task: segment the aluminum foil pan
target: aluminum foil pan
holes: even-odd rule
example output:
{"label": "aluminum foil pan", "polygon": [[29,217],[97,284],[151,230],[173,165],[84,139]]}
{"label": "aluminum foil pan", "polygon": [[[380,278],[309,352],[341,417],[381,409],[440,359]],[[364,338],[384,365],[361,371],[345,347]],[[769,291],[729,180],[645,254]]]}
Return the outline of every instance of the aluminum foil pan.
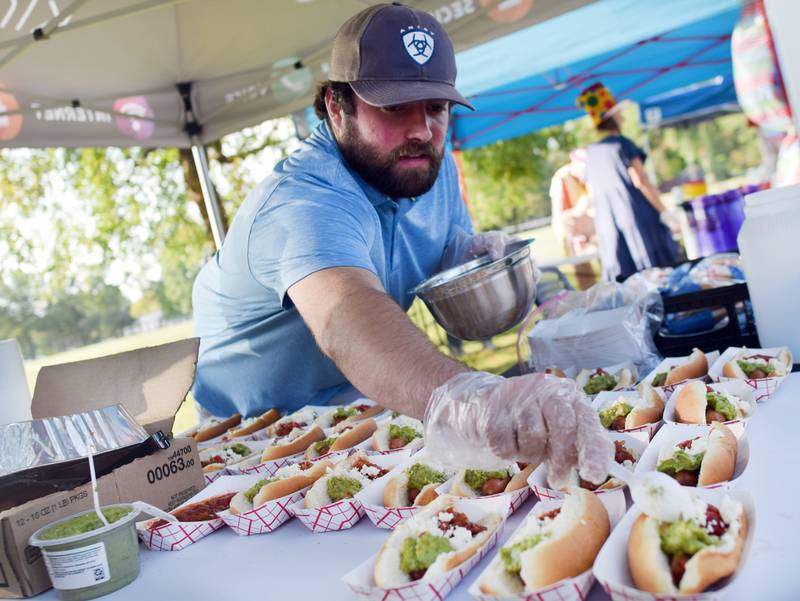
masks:
{"label": "aluminum foil pan", "polygon": [[29,469],[71,461],[86,457],[89,443],[93,443],[97,455],[125,447],[141,444],[149,438],[148,434],[135,420],[123,405],[117,404],[104,408],[75,414],[0,425],[0,477]]}

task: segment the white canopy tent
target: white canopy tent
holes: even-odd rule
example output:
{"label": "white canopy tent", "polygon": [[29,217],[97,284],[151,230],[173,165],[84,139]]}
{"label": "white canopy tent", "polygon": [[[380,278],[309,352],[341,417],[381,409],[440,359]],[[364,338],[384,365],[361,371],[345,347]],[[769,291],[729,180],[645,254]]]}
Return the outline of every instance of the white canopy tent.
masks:
{"label": "white canopy tent", "polygon": [[[374,2],[369,0],[0,0],[0,147],[97,146],[192,147],[217,245],[224,239],[217,202],[212,195],[203,145],[227,134],[310,106],[315,81],[325,80],[331,41],[339,25],[348,17]],[[409,0],[405,4],[433,13],[448,30],[458,51],[584,5],[592,0]]]}

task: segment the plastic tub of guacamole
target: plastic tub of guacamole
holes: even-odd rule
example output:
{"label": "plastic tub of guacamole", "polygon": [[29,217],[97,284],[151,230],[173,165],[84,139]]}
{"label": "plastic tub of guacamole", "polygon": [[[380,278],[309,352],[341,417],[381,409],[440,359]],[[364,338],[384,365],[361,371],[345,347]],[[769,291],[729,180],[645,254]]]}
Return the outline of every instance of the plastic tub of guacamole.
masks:
{"label": "plastic tub of guacamole", "polygon": [[133,519],[140,513],[132,504],[114,504],[101,509],[109,525],[105,527],[93,509],[51,523],[37,530],[29,539],[29,544],[41,548],[44,561],[54,587],[63,601],[79,601],[95,598],[119,589],[133,581],[139,573],[138,541]]}

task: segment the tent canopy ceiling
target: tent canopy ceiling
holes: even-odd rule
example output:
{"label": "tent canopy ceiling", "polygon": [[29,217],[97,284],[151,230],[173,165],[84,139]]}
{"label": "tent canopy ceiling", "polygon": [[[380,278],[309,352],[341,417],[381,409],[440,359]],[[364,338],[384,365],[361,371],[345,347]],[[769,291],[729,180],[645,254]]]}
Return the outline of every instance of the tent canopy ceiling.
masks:
{"label": "tent canopy ceiling", "polygon": [[466,149],[514,137],[582,116],[575,104],[579,91],[597,81],[605,83],[616,97],[639,101],[685,86],[719,77],[732,78],[730,36],[741,9],[741,0],[669,0],[601,0],[592,4],[461,53],[458,57],[461,87],[476,107],[476,112],[458,109],[454,112],[453,147]]}
{"label": "tent canopy ceiling", "polygon": [[[192,82],[188,95],[203,143],[213,141],[228,133],[309,106],[315,81],[324,80],[332,38],[342,21],[375,1],[363,0],[81,0],[9,0],[0,4],[0,146],[189,146],[186,109],[176,84]],[[459,51],[577,8],[592,0],[410,0],[406,4],[432,13],[444,24]]]}

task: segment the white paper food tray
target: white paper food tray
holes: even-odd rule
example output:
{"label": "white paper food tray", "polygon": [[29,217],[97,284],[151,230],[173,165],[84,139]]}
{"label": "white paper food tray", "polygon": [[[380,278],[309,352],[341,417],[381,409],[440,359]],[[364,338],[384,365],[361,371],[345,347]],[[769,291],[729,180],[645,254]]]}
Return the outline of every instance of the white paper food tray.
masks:
{"label": "white paper food tray", "polygon": [[[501,561],[498,550],[494,555],[491,562],[475,580],[469,589],[469,594],[480,601],[497,601],[501,599],[505,601],[584,601],[595,581],[591,568],[579,575],[572,578],[567,578],[537,590],[515,596],[498,597],[484,593],[480,589],[480,584],[490,567]],[[525,519],[533,519],[537,516],[551,511],[562,506],[564,499],[542,501],[536,504]],[[619,513],[614,516],[609,516],[611,530],[623,516],[623,513]],[[516,536],[518,532],[523,530],[525,522],[523,522],[509,538],[506,544]]]}
{"label": "white paper food tray", "polygon": [[[737,380],[745,382],[754,392],[756,402],[764,402],[769,400],[774,394],[781,383],[785,380],[786,376],[769,378]],[[742,349],[741,347],[729,347],[709,369],[709,377],[716,382],[723,382],[737,379],[723,376],[723,368],[725,363],[733,359]],[[749,354],[762,354],[774,356],[786,347],[770,347],[768,348],[748,349]]]}
{"label": "white paper food tray", "polygon": [[[750,406],[751,415],[723,422],[735,432],[743,430],[755,414],[757,410],[757,404],[754,391],[744,381],[738,380],[729,380],[722,382],[707,385],[714,390],[731,394],[747,402]],[[664,422],[667,424],[682,424],[677,419],[675,408],[676,401],[679,394],[685,384],[677,387],[667,403],[664,413]]]}
{"label": "white paper food tray", "polygon": [[[378,552],[343,576],[343,580],[358,598],[364,601],[440,601],[456,587],[464,577],[489,551],[498,542],[506,522],[504,518],[496,531],[475,554],[457,567],[434,579],[417,581],[395,588],[381,588],[374,584],[373,572]],[[478,503],[471,499],[458,499],[455,503],[455,509],[466,514],[474,522],[491,511],[504,516],[508,513],[507,500],[495,498],[496,504]]]}
{"label": "white paper food tray", "polygon": [[[627,509],[627,500],[625,494],[626,485],[622,485],[615,488],[592,491],[604,504],[611,518],[616,522]],[[541,501],[560,500],[565,497],[567,493],[550,488],[547,479],[547,465],[543,463],[529,476],[528,483],[533,492]],[[625,433],[609,432],[606,436],[611,440],[623,440],[626,446],[639,455],[640,462],[648,445],[644,442],[637,438]]]}
{"label": "white paper food tray", "polygon": [[[532,490],[526,481],[526,485],[511,492],[504,492],[493,495],[472,498],[477,502],[489,502],[496,498],[503,498],[508,500],[508,515],[505,517],[509,517],[531,496]],[[451,478],[436,489],[439,494],[449,493],[453,482],[455,478]]]}
{"label": "white paper food tray", "polygon": [[[405,469],[418,462],[434,465],[424,450],[411,456],[406,456],[399,460],[385,476],[376,480],[354,496],[360,502],[371,522],[379,528],[392,529],[423,508],[418,506],[386,508],[383,504],[384,489],[389,480],[398,475]],[[380,456],[372,456],[370,460],[378,459]]]}
{"label": "white paper food tray", "polygon": [[[185,548],[199,541],[223,526],[223,520],[218,517],[211,520],[196,522],[169,522],[155,529],[148,529],[147,525],[159,519],[155,518],[137,522],[136,527],[139,537],[148,549],[159,551],[177,551]],[[236,491],[234,482],[230,476],[222,476],[197,494],[181,505],[178,508],[219,495]]]}
{"label": "white paper food tray", "polygon": [[[621,391],[605,391],[597,394],[592,401],[592,406],[597,413],[608,406],[621,397],[635,399],[639,398],[639,393],[634,390],[625,390]],[[629,435],[646,443],[652,439],[662,422],[662,419],[654,422],[630,429],[624,429],[622,433]],[[665,403],[667,402],[664,393],[656,389],[656,392]]]}
{"label": "white paper food tray", "polygon": [[[651,471],[655,471],[660,449],[666,446],[670,447],[679,442],[701,436],[708,436],[711,430],[711,426],[701,425],[675,424],[666,424],[658,433],[646,450],[633,472],[638,475]],[[746,432],[740,429],[738,432],[732,429],[732,433],[736,434],[738,444],[736,461],[731,481],[726,481],[699,488],[704,489],[715,489],[720,488],[728,490],[736,486],[739,480],[748,467],[750,454],[749,443]],[[692,489],[699,487],[686,487]]]}
{"label": "white paper food tray", "polygon": [[[302,500],[310,485],[291,494],[268,502],[249,511],[239,514],[234,514],[227,510],[217,514],[237,535],[246,536],[271,532],[293,517],[287,507]],[[246,490],[255,485],[260,480],[264,478],[264,474],[250,474],[252,475],[229,476],[231,484],[239,492]]]}
{"label": "white paper food tray", "polygon": [[635,504],[612,532],[595,561],[593,573],[612,601],[718,601],[728,594],[735,590],[734,585],[736,579],[749,559],[756,525],[756,514],[752,497],[749,493],[737,491],[733,492],[700,489],[693,493],[718,507],[726,494],[743,503],[748,520],[748,528],[742,555],[738,568],[732,576],[719,582],[708,591],[692,595],[675,596],[649,593],[635,588],[628,566],[627,557],[627,543],[633,523],[641,513]]}
{"label": "white paper food tray", "polygon": [[[689,359],[689,355],[684,357],[668,357],[663,359],[661,363],[642,380],[642,382],[651,385],[656,375],[663,372],[667,372],[677,366],[684,364]],[[674,391],[677,386],[687,381],[687,379],[672,384],[654,388],[664,391],[666,397],[669,397]],[[720,355],[719,351],[713,351],[705,354],[710,371],[711,366],[719,359]]]}

